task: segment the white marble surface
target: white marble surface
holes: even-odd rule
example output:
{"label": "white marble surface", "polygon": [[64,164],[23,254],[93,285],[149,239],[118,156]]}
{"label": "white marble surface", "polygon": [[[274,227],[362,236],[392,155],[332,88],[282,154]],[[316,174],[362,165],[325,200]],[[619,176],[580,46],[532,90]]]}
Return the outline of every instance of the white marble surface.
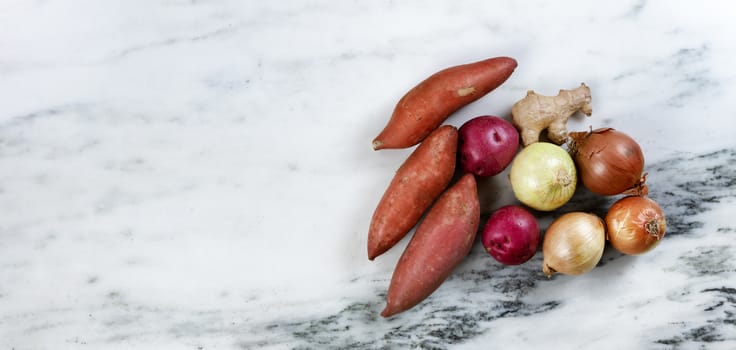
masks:
{"label": "white marble surface", "polygon": [[[445,348],[584,349],[736,349],[736,226],[732,222],[736,197],[736,152],[734,103],[736,92],[734,6],[728,1],[515,2],[331,1],[37,1],[5,0],[0,8],[0,346],[5,349]],[[393,267],[408,239],[372,263],[366,259],[366,234],[372,211],[395,170],[411,150],[373,152],[370,145],[401,95],[418,81],[444,67],[504,54],[520,62],[515,74],[496,91],[455,114],[446,122],[457,126],[479,114],[509,115],[510,105],[530,89],[547,94],[585,82],[592,88],[594,116],[572,118],[571,129],[611,126],[635,136],[645,150],[651,195],[663,205],[671,226],[661,246],[646,256],[624,257],[608,249],[600,266],[586,276],[545,278],[541,272],[541,253],[525,265],[503,268],[477,246],[448,281],[422,305],[389,320],[378,317]],[[483,184],[484,212],[514,201],[502,175]],[[603,211],[611,199],[601,200],[583,192],[561,210]],[[552,216],[539,216],[545,226]]]}

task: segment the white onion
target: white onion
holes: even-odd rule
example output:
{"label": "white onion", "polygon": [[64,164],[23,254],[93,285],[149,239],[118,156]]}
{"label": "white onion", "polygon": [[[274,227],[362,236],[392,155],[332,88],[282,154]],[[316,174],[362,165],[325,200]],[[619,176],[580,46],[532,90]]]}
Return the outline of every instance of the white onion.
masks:
{"label": "white onion", "polygon": [[537,142],[522,149],[513,160],[510,173],[510,180],[513,192],[518,200],[528,206],[541,211],[549,211],[557,209],[569,201],[574,194],[577,182],[577,176],[574,162],[568,153],[560,147],[551,143]]}

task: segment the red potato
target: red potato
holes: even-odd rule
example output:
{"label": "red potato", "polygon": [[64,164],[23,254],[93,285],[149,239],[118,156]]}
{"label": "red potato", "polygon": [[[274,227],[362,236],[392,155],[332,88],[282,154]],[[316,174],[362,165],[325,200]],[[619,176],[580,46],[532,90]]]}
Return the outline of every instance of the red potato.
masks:
{"label": "red potato", "polygon": [[387,296],[387,304],[380,316],[388,317],[411,308],[433,293],[468,254],[474,242],[480,219],[480,210],[475,177],[471,174],[465,174],[459,181],[440,196],[418,228],[398,262],[393,274]]}
{"label": "red potato", "polygon": [[481,241],[486,250],[494,259],[506,265],[519,265],[531,259],[536,253],[538,248],[540,237],[540,231],[538,223],[534,215],[527,210],[520,206],[514,205],[507,205],[497,210],[491,215],[483,229],[481,235]]}
{"label": "red potato", "polygon": [[429,133],[435,129],[455,111],[489,93],[507,80],[517,66],[516,60],[508,57],[496,57],[473,63],[451,67],[436,73],[420,83],[403,96],[397,104],[389,121],[383,130],[373,141],[374,150],[387,149],[406,148],[415,145],[423,140]]}
{"label": "red potato", "polygon": [[459,128],[459,157],[460,169],[480,177],[489,177],[497,174],[504,170],[511,162],[516,154],[519,146],[519,135],[517,130],[510,122],[495,116],[479,116],[468,121]]}
{"label": "red potato", "polygon": [[368,259],[372,260],[392,247],[399,241],[414,227],[426,210],[448,185],[453,177],[455,168],[458,133],[456,128],[450,125],[446,125],[437,129],[431,134],[419,145],[399,168],[376,208],[371,221],[368,237]]}

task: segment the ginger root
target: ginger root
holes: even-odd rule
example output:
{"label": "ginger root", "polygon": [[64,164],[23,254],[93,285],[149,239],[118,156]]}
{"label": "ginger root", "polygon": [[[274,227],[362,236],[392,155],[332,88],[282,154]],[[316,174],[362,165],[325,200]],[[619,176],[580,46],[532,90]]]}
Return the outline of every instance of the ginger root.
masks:
{"label": "ginger root", "polygon": [[547,96],[539,95],[530,89],[524,98],[513,105],[512,110],[513,123],[520,132],[524,147],[536,142],[538,142],[541,130],[547,129],[547,134],[550,140],[559,145],[565,143],[567,136],[566,124],[569,117],[578,111],[580,111],[589,117],[592,113],[590,88],[582,82],[579,88],[571,90],[561,90],[557,96]]}

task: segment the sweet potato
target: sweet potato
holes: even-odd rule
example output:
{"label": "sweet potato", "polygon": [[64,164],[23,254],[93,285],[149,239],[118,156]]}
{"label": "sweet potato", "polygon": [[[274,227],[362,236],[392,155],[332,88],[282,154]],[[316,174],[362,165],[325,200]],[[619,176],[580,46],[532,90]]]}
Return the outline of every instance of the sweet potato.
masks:
{"label": "sweet potato", "polygon": [[451,67],[438,72],[423,81],[406,93],[397,104],[389,121],[383,130],[373,141],[374,150],[386,149],[405,148],[415,145],[423,140],[429,133],[435,129],[455,111],[487,94],[505,82],[517,66],[517,62],[513,58],[505,57],[497,57],[473,63]]}
{"label": "sweet potato", "polygon": [[393,274],[387,296],[387,305],[380,315],[387,317],[406,310],[416,305],[436,290],[470,251],[479,225],[480,213],[476,182],[472,174],[465,174],[459,181],[440,196],[418,228],[398,262]]}
{"label": "sweet potato", "polygon": [[372,260],[392,247],[408,233],[416,224],[426,210],[448,185],[452,178],[455,168],[458,133],[454,126],[446,125],[437,129],[423,142],[418,146],[399,168],[376,208],[371,221],[368,237],[368,258]]}

